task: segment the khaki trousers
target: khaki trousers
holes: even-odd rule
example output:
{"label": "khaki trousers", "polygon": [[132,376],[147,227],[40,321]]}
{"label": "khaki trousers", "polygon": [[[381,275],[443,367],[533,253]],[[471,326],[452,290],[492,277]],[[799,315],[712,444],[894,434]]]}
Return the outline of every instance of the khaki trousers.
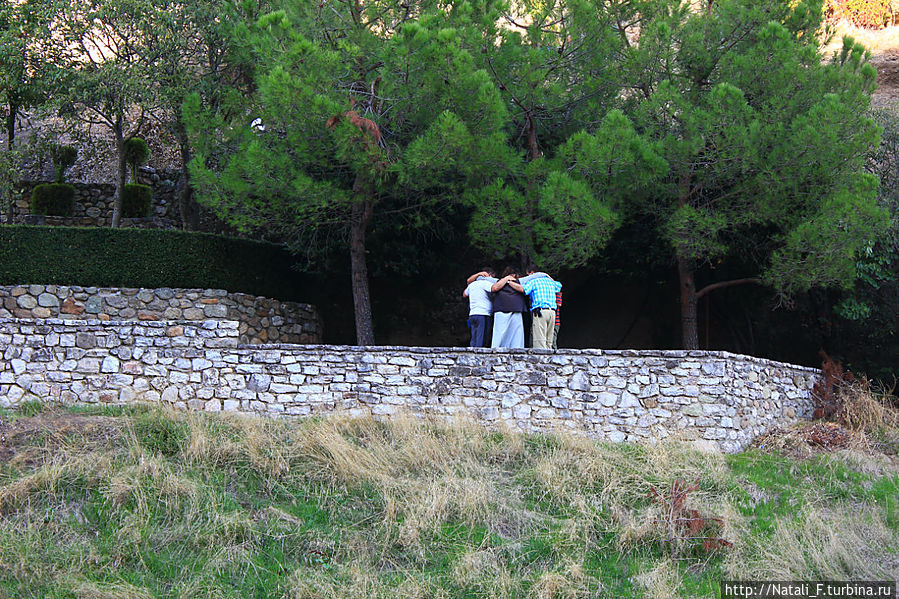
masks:
{"label": "khaki trousers", "polygon": [[533,347],[537,349],[551,349],[552,345],[555,322],[555,310],[547,309],[541,309],[540,316],[534,316],[532,324],[532,337]]}

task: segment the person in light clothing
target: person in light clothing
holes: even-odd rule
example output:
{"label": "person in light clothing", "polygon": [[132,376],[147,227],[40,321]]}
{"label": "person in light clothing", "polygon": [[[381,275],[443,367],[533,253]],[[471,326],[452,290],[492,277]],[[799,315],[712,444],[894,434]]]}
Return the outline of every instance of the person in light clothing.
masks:
{"label": "person in light clothing", "polygon": [[493,277],[493,270],[487,267],[482,272],[485,278],[476,278],[470,281],[463,293],[463,297],[469,298],[469,316],[468,323],[471,333],[470,347],[489,347],[492,311],[491,288],[493,284],[489,279]]}
{"label": "person in light clothing", "polygon": [[[522,285],[523,290],[530,300],[530,306],[533,318],[532,323],[532,339],[533,347],[537,349],[552,349],[555,322],[556,294],[561,291],[562,284],[548,277],[529,277],[525,279]],[[530,266],[525,270],[529,276],[537,271],[534,266]]]}
{"label": "person in light clothing", "polygon": [[490,347],[525,348],[523,314],[528,310],[526,298],[517,276],[512,267],[506,267],[501,278],[492,285],[494,308],[493,338]]}

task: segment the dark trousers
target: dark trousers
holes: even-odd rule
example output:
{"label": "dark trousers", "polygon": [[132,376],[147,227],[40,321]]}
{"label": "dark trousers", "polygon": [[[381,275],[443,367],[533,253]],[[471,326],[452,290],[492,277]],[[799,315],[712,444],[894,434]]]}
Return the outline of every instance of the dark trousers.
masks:
{"label": "dark trousers", "polygon": [[471,338],[470,347],[490,347],[491,320],[491,316],[475,315],[471,315],[468,322],[471,332]]}

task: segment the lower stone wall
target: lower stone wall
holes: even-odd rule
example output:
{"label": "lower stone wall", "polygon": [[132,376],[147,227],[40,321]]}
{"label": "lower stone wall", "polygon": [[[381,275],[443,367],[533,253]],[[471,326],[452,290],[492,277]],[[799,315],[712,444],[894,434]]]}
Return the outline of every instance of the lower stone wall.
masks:
{"label": "lower stone wall", "polygon": [[320,343],[322,338],[322,323],[316,308],[310,305],[212,289],[172,289],[104,288],[54,285],[20,285],[16,286],[0,286],[0,318],[54,318],[74,320],[88,318],[100,320],[127,321],[133,320],[148,321],[187,321],[226,320],[237,321],[240,343],[256,344],[273,342],[294,343]]}
{"label": "lower stone wall", "polygon": [[772,428],[810,417],[813,405],[809,392],[819,374],[817,370],[722,352],[563,350],[492,350],[488,349],[271,345],[256,347],[236,344],[237,323],[208,322],[150,323],[11,319],[0,321],[0,347],[6,348],[0,361],[0,405],[14,405],[28,399],[83,403],[167,402],[186,409],[301,416],[339,411],[355,415],[388,416],[401,411],[441,415],[464,413],[491,424],[503,423],[526,431],[548,431],[561,428],[612,441],[660,439],[673,435],[710,443],[725,451],[738,451]]}

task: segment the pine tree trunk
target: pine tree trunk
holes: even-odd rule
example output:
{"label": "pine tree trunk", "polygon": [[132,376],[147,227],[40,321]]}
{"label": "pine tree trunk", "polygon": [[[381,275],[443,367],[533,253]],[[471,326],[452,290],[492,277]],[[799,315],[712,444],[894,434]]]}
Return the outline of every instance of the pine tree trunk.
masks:
{"label": "pine tree trunk", "polygon": [[[698,300],[695,282],[695,267],[693,262],[682,255],[678,249],[677,256],[681,304],[682,343],[684,349],[691,350],[699,348],[698,338],[697,311]],[[690,169],[686,166],[680,170],[678,185],[678,205],[683,208],[689,201],[691,194],[691,178]]]}
{"label": "pine tree trunk", "polygon": [[[16,117],[18,113],[19,107],[15,100],[10,98],[8,105],[8,113],[6,121],[7,145],[7,151],[10,156],[14,146]],[[7,199],[6,224],[13,224],[15,213],[15,193],[11,189]]]}
{"label": "pine tree trunk", "polygon": [[526,119],[526,133],[528,152],[528,161],[532,161],[542,156],[542,153],[539,149],[537,137],[536,124],[530,112],[527,112],[525,117]]}
{"label": "pine tree trunk", "polygon": [[179,142],[182,165],[182,170],[176,188],[180,216],[183,230],[199,230],[199,208],[193,200],[193,191],[191,186],[188,165],[191,159],[190,147],[185,127],[179,118],[176,127],[176,136]]}
{"label": "pine tree trunk", "polygon": [[357,344],[361,346],[374,346],[374,339],[366,254],[366,230],[371,217],[373,207],[370,199],[361,199],[353,204],[351,219],[350,244],[351,272],[357,340]]}
{"label": "pine tree trunk", "polygon": [[117,155],[117,165],[114,196],[111,223],[111,228],[118,228],[120,225],[123,197],[126,173],[126,167],[124,143],[121,118],[119,118],[114,129],[116,151]]}
{"label": "pine tree trunk", "polygon": [[689,350],[698,349],[697,306],[698,302],[694,276],[695,270],[688,260],[678,255],[678,267],[681,303],[682,342],[683,348]]}

